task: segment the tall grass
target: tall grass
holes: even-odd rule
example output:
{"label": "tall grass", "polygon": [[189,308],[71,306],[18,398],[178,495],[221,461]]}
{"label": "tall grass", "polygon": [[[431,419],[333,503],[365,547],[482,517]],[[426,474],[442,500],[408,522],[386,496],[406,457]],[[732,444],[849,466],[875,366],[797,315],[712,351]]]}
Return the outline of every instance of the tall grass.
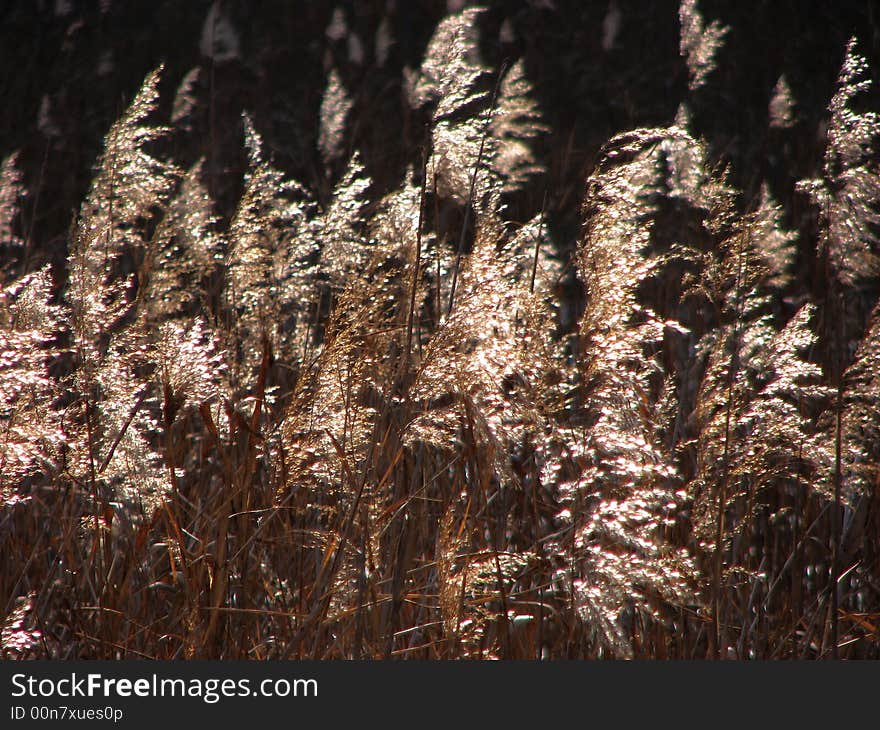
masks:
{"label": "tall grass", "polygon": [[[544,175],[539,149],[546,131],[522,62],[485,66],[479,48],[477,7],[444,18],[400,96],[407,113],[426,121],[423,150],[396,188],[379,192],[347,137],[354,105],[337,70],[328,71],[317,137],[329,186],[319,190],[284,176],[250,116],[240,126],[248,166],[232,216],[221,217],[201,160],[185,171],[164,153],[187,137],[189,113],[203,102],[190,74],[184,79],[169,125],[157,124],[161,70],[154,71],[107,135],[91,188],[70,230],[64,269],[4,267],[0,314],[0,648],[7,658],[825,658],[877,658],[878,584],[878,313],[872,295],[880,187],[875,153],[880,121],[855,103],[867,86],[865,63],[851,42],[829,111],[828,150],[819,177],[801,184],[814,203],[827,296],[795,301],[793,261],[808,243],[788,229],[765,188],[756,200],[743,199],[689,126],[687,100],[669,126],[625,131],[606,142],[584,184],[580,243],[569,261],[539,211],[526,223],[508,220],[509,201]],[[726,29],[703,21],[693,2],[681,3],[682,48],[692,96],[709,86]],[[25,245],[16,159],[4,162],[0,192],[0,246],[13,253]],[[563,282],[573,271],[586,298],[574,328],[567,328]],[[782,129],[793,111],[780,90],[771,123]]]}

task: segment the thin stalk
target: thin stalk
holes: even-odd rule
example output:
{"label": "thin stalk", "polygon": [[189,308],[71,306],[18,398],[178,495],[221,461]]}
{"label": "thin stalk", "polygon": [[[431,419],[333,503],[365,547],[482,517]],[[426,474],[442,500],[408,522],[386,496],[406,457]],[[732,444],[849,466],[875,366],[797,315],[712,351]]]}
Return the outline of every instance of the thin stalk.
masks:
{"label": "thin stalk", "polygon": [[[838,583],[840,579],[840,561],[839,557],[841,533],[842,479],[842,424],[844,385],[843,379],[842,346],[840,342],[840,327],[836,329],[838,342],[836,349],[837,364],[835,376],[836,381],[835,424],[835,457],[833,485],[834,489],[834,504],[832,512],[831,539],[830,609],[831,657],[834,660],[838,659],[839,628]],[[839,321],[842,327],[845,320],[845,300],[841,292],[837,292],[836,298],[840,315]]]}
{"label": "thin stalk", "polygon": [[40,201],[40,197],[46,174],[50,149],[51,145],[51,140],[47,138],[45,146],[38,179],[35,187],[33,204],[31,210],[31,214],[24,244],[25,249],[23,260],[24,269],[28,271],[28,266],[33,248],[33,239]]}
{"label": "thin stalk", "polygon": [[501,84],[508,65],[506,60],[502,65],[493,93],[489,110],[484,121],[478,154],[471,174],[468,197],[465,208],[464,219],[461,228],[453,271],[447,314],[451,313],[453,307],[457,283],[471,211],[473,207],[475,199],[476,183],[484,152],[486,141],[488,139],[490,127],[497,103],[497,99]]}
{"label": "thin stalk", "polygon": [[413,327],[418,285],[421,263],[422,237],[422,230],[424,219],[424,213],[427,179],[427,166],[428,152],[426,147],[423,151],[422,174],[422,186],[420,192],[418,222],[417,226],[415,258],[411,283],[406,335],[405,362],[409,361],[411,354]]}
{"label": "thin stalk", "polygon": [[103,474],[112,459],[116,449],[130,426],[134,417],[148,394],[148,390],[144,389],[132,408],[126,420],[121,427],[97,472],[98,475]]}
{"label": "thin stalk", "polygon": [[539,222],[538,239],[536,243],[530,278],[530,294],[534,294],[535,285],[540,253],[543,243],[544,222],[547,200],[547,191],[545,188],[542,204]]}
{"label": "thin stalk", "polygon": [[739,246],[735,289],[737,300],[732,334],[733,348],[727,374],[726,393],[726,402],[722,470],[718,492],[716,522],[715,549],[713,564],[712,627],[713,654],[715,659],[720,659],[722,638],[721,603],[723,560],[723,539],[725,531],[725,516],[730,465],[730,456],[734,392],[739,363],[740,334],[739,325],[742,317],[743,299],[743,284],[746,266],[744,247],[745,231],[741,237]]}

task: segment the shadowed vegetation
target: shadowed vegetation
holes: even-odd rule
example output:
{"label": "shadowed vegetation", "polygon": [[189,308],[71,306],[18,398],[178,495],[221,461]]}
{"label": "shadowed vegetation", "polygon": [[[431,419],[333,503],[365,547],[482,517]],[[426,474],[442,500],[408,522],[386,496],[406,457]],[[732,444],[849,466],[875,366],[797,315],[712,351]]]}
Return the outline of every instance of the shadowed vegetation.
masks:
{"label": "shadowed vegetation", "polygon": [[[400,63],[414,42],[390,10],[364,40],[354,11],[341,6],[323,18],[324,69],[302,68],[312,96],[291,114],[287,148],[263,102],[232,116],[217,86],[249,53],[231,2],[208,5],[197,42],[201,64],[173,79],[162,65],[151,71],[109,128],[63,245],[40,240],[39,207],[17,154],[7,156],[0,171],[0,655],[9,658],[716,658],[878,658],[880,614],[880,313],[877,260],[880,217],[880,118],[872,109],[871,68],[855,35],[839,47],[837,83],[824,101],[822,147],[809,170],[781,176],[776,168],[802,133],[797,88],[782,74],[768,85],[760,137],[729,156],[703,130],[739,28],[685,0],[665,11],[680,35],[669,64],[674,102],[613,129],[587,154],[560,135],[565,116],[527,45],[526,12],[551,14],[552,8],[459,7],[434,15],[413,66]],[[351,69],[371,66],[397,75],[374,104],[392,107],[398,147],[383,153],[367,88]],[[628,44],[627,7],[600,3],[597,45],[607,55]],[[48,149],[60,131],[48,97],[38,121]],[[560,21],[549,16],[534,32],[551,34]]]}

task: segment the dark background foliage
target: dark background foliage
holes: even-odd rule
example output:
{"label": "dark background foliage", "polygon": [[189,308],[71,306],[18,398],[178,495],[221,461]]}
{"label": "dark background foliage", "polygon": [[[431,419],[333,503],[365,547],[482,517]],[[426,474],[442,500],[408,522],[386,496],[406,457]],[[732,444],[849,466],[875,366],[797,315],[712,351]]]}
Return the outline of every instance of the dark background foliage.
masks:
{"label": "dark background foliage", "polygon": [[[6,615],[0,646],[17,655],[200,657],[812,657],[877,657],[878,290],[875,262],[880,182],[871,146],[879,135],[880,14],[871,3],[509,0],[470,15],[463,0],[343,2],[157,2],[22,0],[0,10],[0,158],[10,157],[0,197],[15,224],[1,254],[5,454],[10,454],[0,545],[10,557],[0,585]],[[770,111],[783,76],[794,108],[785,124]],[[234,32],[214,45],[202,40],[213,19]]]}
{"label": "dark background foliage", "polygon": [[[31,192],[24,209],[32,256],[62,262],[65,232],[88,186],[104,134],[133,96],[147,72],[164,62],[162,103],[169,109],[175,88],[191,68],[202,65],[201,83],[211,101],[195,120],[196,130],[173,155],[183,163],[206,155],[213,194],[228,215],[238,196],[230,187],[246,164],[241,148],[241,111],[250,111],[282,170],[326,193],[329,186],[317,152],[318,114],[327,66],[337,67],[355,102],[348,145],[361,151],[368,173],[382,190],[396,187],[407,164],[417,163],[425,120],[414,119],[401,98],[403,68],[417,68],[435,26],[448,9],[442,0],[339,2],[268,1],[222,3],[241,40],[241,58],[215,64],[200,54],[199,39],[211,2],[161,2],[8,0],[0,14],[0,99],[0,156],[20,149],[25,188]],[[575,245],[584,181],[602,144],[619,130],[670,124],[687,87],[687,70],[678,50],[678,3],[669,0],[632,3],[570,0],[509,0],[490,3],[482,22],[481,46],[487,65],[497,68],[504,59],[523,57],[549,132],[540,151],[549,173],[519,199],[518,219],[530,218],[548,195],[547,217],[563,245]],[[793,188],[795,181],[814,175],[822,159],[827,106],[849,37],[855,35],[876,76],[880,58],[880,12],[872,2],[762,1],[745,3],[705,2],[700,6],[707,23],[716,18],[730,27],[709,83],[691,101],[694,131],[708,140],[712,159],[731,164],[732,181],[749,199],[766,179],[776,199],[784,204],[794,227],[805,229],[812,224]],[[776,80],[785,73],[796,102],[796,124],[775,140],[767,130],[767,109]],[[375,36],[383,17],[390,22],[391,47],[383,66],[376,65]],[[614,5],[620,12],[620,26],[612,48],[603,48],[604,22]],[[326,33],[336,7],[345,9],[349,34],[335,40]],[[50,138],[37,128],[37,119],[46,98],[56,134]],[[356,35],[364,51],[360,64],[350,58],[348,36]],[[876,109],[877,84],[873,97],[861,101]],[[498,34],[506,19],[513,33]]]}

